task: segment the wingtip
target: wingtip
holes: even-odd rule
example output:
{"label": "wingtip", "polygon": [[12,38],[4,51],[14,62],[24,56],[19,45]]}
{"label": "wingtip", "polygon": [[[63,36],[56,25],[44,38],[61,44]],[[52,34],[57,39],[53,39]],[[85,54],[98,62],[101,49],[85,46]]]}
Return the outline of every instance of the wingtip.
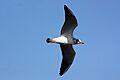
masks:
{"label": "wingtip", "polygon": [[64,9],[67,9],[68,8],[66,4],[64,5]]}
{"label": "wingtip", "polygon": [[64,74],[60,73],[58,74],[61,76]]}
{"label": "wingtip", "polygon": [[64,6],[65,7],[67,7],[66,3]]}

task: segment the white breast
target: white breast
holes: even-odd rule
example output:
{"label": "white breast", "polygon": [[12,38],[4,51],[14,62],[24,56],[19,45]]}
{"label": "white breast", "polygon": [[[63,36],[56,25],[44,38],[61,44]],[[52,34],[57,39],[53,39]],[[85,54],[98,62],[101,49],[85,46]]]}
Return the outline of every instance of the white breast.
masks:
{"label": "white breast", "polygon": [[52,39],[58,43],[63,43],[67,44],[68,42],[67,38],[63,36],[59,36],[61,37],[54,38]]}

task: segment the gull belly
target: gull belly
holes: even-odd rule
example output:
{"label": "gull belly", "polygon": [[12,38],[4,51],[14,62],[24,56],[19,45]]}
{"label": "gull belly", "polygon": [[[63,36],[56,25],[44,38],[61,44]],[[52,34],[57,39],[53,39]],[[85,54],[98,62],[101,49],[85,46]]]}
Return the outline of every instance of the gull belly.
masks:
{"label": "gull belly", "polygon": [[68,39],[64,36],[59,36],[61,37],[53,38],[53,40],[57,43],[68,44]]}

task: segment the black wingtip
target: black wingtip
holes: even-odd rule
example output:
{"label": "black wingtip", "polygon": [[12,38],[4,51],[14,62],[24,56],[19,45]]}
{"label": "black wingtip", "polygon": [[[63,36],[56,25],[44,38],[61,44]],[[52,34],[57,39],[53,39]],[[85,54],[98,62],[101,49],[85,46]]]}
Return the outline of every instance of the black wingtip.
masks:
{"label": "black wingtip", "polygon": [[67,5],[64,5],[64,9],[67,10],[68,10],[68,9]]}
{"label": "black wingtip", "polygon": [[58,74],[61,76],[64,74],[60,73]]}
{"label": "black wingtip", "polygon": [[75,17],[73,13],[67,6],[68,5],[64,5],[65,17],[65,19],[67,19],[71,17]]}
{"label": "black wingtip", "polygon": [[64,5],[64,8],[67,8],[67,5]]}

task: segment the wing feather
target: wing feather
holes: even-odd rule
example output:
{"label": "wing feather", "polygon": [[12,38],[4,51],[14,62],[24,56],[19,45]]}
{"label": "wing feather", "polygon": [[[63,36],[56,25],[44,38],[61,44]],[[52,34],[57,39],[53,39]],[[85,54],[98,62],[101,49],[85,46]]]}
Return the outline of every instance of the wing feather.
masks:
{"label": "wing feather", "polygon": [[70,67],[74,59],[76,53],[75,52],[72,46],[73,45],[68,45],[60,44],[61,49],[63,58],[62,61],[60,71],[59,75],[60,73],[61,77]]}
{"label": "wing feather", "polygon": [[70,9],[65,5],[64,4],[65,17],[65,21],[61,30],[61,35],[66,35],[70,34],[73,35],[73,32],[74,30],[77,26],[78,25],[76,17],[74,15]]}

